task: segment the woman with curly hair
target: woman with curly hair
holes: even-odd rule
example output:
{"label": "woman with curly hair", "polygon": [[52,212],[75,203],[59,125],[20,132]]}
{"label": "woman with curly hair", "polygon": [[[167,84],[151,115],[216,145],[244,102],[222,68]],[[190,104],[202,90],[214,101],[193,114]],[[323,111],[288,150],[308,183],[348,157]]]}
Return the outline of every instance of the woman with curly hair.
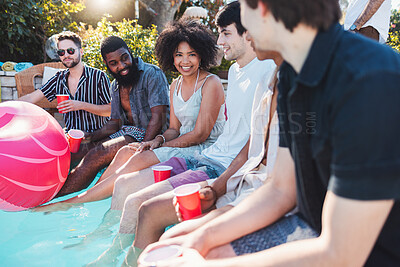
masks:
{"label": "woman with curly hair", "polygon": [[[68,208],[71,203],[81,203],[102,200],[112,195],[115,181],[119,176],[142,170],[158,163],[166,161],[172,157],[183,157],[195,154],[214,143],[223,130],[225,119],[224,91],[220,79],[215,75],[210,73],[206,70],[215,63],[217,52],[216,42],[210,30],[204,25],[196,21],[184,19],[172,22],[161,32],[156,42],[155,53],[161,68],[165,71],[178,71],[181,75],[170,84],[170,127],[162,134],[156,136],[153,140],[141,143],[132,143],[121,148],[117,153],[110,165],[103,174],[95,186],[83,193],[71,199],[61,202],[68,205],[60,205],[59,208]],[[137,191],[156,182],[143,179],[137,179],[136,188],[132,191]]]}

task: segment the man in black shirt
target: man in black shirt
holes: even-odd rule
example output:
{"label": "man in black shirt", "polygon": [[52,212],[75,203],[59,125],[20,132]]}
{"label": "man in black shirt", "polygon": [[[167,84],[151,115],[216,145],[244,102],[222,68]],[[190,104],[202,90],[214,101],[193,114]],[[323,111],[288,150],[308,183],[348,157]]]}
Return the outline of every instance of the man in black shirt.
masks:
{"label": "man in black shirt", "polygon": [[[261,265],[330,266],[399,266],[400,259],[400,142],[396,141],[400,128],[399,120],[400,116],[400,56],[389,48],[360,36],[345,32],[338,23],[340,12],[337,0],[241,0],[242,22],[254,39],[256,47],[262,50],[275,50],[281,53],[286,62],[281,66],[278,102],[280,125],[280,145],[273,175],[261,188],[234,208],[187,235],[165,240],[162,244],[180,244],[197,250],[184,249],[182,256],[167,265],[205,261],[199,254],[210,258],[225,258],[221,260],[202,262],[211,266],[257,266]],[[298,213],[294,215],[285,215],[297,205]],[[238,257],[226,258],[247,253],[254,253]]]}

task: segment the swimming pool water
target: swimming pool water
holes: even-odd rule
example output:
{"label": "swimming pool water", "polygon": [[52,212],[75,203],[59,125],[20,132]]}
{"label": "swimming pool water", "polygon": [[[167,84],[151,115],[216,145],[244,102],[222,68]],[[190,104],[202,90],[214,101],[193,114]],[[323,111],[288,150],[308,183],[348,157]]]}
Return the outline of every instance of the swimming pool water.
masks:
{"label": "swimming pool water", "polygon": [[[104,252],[107,248],[111,246],[113,238],[118,231],[118,225],[112,228],[110,233],[106,236],[95,240],[89,243],[76,246],[83,240],[85,235],[91,233],[100,224],[104,214],[109,209],[111,202],[111,198],[105,200],[91,203],[86,203],[83,207],[72,208],[66,211],[59,211],[48,214],[41,212],[22,211],[20,212],[8,212],[0,211],[0,266],[8,267],[21,266],[48,266],[67,267],[82,266],[93,261]],[[125,252],[120,257],[116,266],[120,266],[123,260]]]}

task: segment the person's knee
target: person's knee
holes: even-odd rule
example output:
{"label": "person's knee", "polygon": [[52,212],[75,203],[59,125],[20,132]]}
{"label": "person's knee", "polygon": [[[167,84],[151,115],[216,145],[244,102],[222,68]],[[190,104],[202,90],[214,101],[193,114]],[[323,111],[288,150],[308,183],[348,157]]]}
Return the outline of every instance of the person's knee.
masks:
{"label": "person's knee", "polygon": [[127,185],[127,177],[126,175],[122,175],[118,177],[117,178],[114,183],[114,190],[113,195],[115,194],[119,194],[125,190]]}
{"label": "person's knee", "polygon": [[137,196],[136,198],[136,194],[130,194],[126,199],[124,203],[124,210],[126,211],[135,210],[133,211],[138,212],[139,208],[142,203],[142,202]]}
{"label": "person's knee", "polygon": [[135,185],[133,182],[134,177],[131,176],[131,174],[122,174],[117,177],[114,183],[114,193],[119,194],[122,196],[124,196],[124,201],[128,196],[128,195],[133,193],[137,191],[135,189]]}
{"label": "person's knee", "polygon": [[132,150],[128,145],[124,145],[126,146],[121,147],[118,151],[116,155],[117,156],[121,157],[120,156],[126,157],[128,155],[132,155]]}
{"label": "person's knee", "polygon": [[149,224],[155,221],[155,217],[159,215],[160,215],[157,211],[157,205],[155,205],[155,203],[150,200],[146,200],[140,205],[138,215],[139,213],[139,217],[138,217],[140,222],[143,223]]}

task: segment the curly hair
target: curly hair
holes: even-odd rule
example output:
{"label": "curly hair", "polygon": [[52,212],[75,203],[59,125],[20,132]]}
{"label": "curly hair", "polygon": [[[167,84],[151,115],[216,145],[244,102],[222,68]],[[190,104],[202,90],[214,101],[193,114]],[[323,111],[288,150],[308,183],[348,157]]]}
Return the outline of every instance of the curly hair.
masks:
{"label": "curly hair", "polygon": [[212,33],[205,25],[193,20],[187,19],[181,19],[177,21],[170,22],[164,30],[160,34],[156,42],[155,49],[155,54],[161,68],[165,71],[177,71],[174,65],[174,53],[181,42],[186,42],[194,49],[201,59],[200,64],[200,69],[208,69],[216,63],[217,49],[216,40]]}

